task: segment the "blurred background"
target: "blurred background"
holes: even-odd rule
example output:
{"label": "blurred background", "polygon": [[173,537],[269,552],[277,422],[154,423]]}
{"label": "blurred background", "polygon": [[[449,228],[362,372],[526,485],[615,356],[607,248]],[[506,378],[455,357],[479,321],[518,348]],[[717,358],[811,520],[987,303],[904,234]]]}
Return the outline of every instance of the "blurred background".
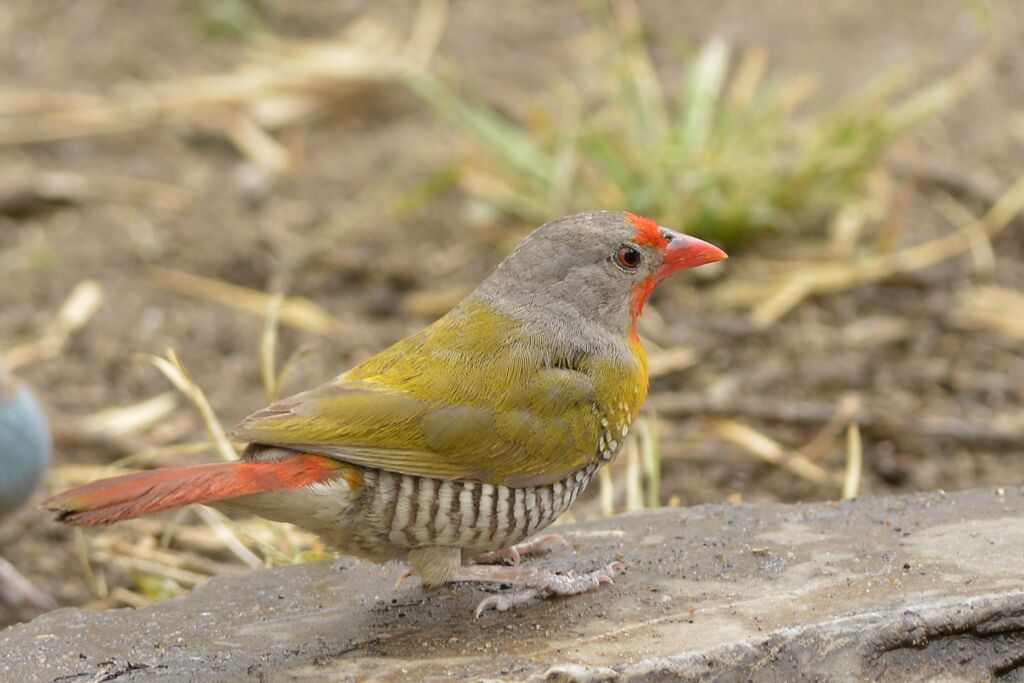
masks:
{"label": "blurred background", "polygon": [[[690,2],[674,0],[564,2],[189,0],[158,2],[8,0],[0,5],[0,358],[12,388],[15,376],[36,393],[53,430],[53,463],[32,501],[0,519],[0,555],[36,589],[0,599],[0,626],[30,618],[53,604],[101,607],[145,604],[181,593],[211,575],[330,556],[315,538],[288,527],[196,509],[84,533],[59,527],[33,504],[50,491],[135,468],[232,456],[222,430],[273,398],[318,384],[438,317],[474,287],[533,226],[575,210],[628,209],[727,246],[731,260],[662,285],[641,323],[652,366],[652,386],[642,423],[625,452],[571,512],[577,521],[649,506],[789,502],[1018,484],[1024,455],[1024,17],[1016,0]],[[0,450],[3,471],[14,472],[16,450]]]}

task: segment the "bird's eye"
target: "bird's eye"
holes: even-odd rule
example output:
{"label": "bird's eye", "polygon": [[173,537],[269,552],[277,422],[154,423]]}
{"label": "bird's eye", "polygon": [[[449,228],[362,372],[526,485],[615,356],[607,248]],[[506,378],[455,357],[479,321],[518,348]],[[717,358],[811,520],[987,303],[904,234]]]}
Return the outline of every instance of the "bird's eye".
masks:
{"label": "bird's eye", "polygon": [[635,271],[642,261],[642,256],[639,250],[629,245],[624,244],[617,247],[613,257],[615,264],[626,271]]}

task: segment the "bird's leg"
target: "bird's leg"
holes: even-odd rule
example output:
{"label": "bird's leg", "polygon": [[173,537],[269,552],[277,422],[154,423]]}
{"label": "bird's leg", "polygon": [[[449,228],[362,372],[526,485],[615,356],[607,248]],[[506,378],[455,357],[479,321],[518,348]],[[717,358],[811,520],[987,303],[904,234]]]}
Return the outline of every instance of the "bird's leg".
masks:
{"label": "bird's leg", "polygon": [[408,568],[399,578],[396,588],[407,578],[414,575],[419,575],[423,587],[428,588],[436,587],[453,580],[456,573],[461,563],[461,548],[432,546],[417,548],[410,550],[406,558]]}
{"label": "bird's leg", "polygon": [[[553,546],[560,544],[569,548],[569,542],[560,534],[548,534],[533,538],[506,548],[481,554],[471,559],[469,563],[482,565],[507,563],[514,565],[519,564],[521,558],[544,553]],[[406,568],[398,578],[395,585],[396,591],[408,579],[416,575],[412,568]],[[415,564],[423,561],[414,554],[412,560]]]}
{"label": "bird's leg", "polygon": [[513,565],[518,565],[522,557],[544,553],[552,546],[560,544],[569,548],[569,543],[561,534],[546,534],[500,550],[483,553],[473,558],[472,563],[480,565],[497,564],[507,562]]}
{"label": "bird's leg", "polygon": [[[501,612],[535,598],[576,595],[594,589],[605,583],[613,583],[613,577],[625,568],[622,563],[613,562],[600,569],[579,575],[572,574],[561,575],[539,567],[513,566],[491,564],[461,563],[461,549],[450,547],[424,547],[411,550],[405,559],[409,567],[399,578],[396,588],[408,577],[419,574],[424,587],[428,588],[450,582],[468,581],[506,583],[520,588],[512,593],[489,596],[479,603],[475,611],[477,617],[491,607]],[[555,543],[566,541],[559,536],[540,537],[525,547],[526,553],[514,548],[522,554],[536,553]]]}
{"label": "bird's leg", "polygon": [[0,557],[0,600],[15,605],[28,604],[41,609],[54,609],[57,605],[55,600],[49,595],[39,589],[23,576],[7,561]]}
{"label": "bird's leg", "polygon": [[395,591],[399,589],[407,579],[411,578],[415,575],[411,569],[407,567],[402,572],[399,576],[394,586]]}
{"label": "bird's leg", "polygon": [[490,607],[502,612],[514,606],[522,604],[536,597],[563,596],[575,595],[589,591],[605,583],[613,583],[613,577],[620,571],[624,570],[624,565],[618,562],[614,562],[598,570],[579,575],[570,574],[562,575],[536,567],[489,565],[462,565],[451,581],[478,581],[513,584],[521,587],[520,590],[507,594],[490,596],[479,603],[475,612],[477,618]]}

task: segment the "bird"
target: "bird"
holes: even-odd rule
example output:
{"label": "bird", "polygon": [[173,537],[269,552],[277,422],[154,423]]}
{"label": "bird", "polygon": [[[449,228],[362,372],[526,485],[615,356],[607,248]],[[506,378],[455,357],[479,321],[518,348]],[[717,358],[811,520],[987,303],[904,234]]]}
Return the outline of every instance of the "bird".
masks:
{"label": "bird", "polygon": [[477,605],[476,616],[491,608],[501,612],[534,599],[579,594],[611,582],[625,566],[615,562],[586,573],[565,575],[517,562],[524,556],[541,553],[565,539],[539,533],[563,514],[604,464],[615,458],[640,410],[648,389],[648,362],[636,324],[657,285],[675,272],[728,258],[720,248],[630,212],[595,211],[571,215],[542,225],[529,234],[472,293],[439,319],[317,388],[277,401],[242,420],[228,435],[247,444],[239,461],[161,468],[98,481],[63,492],[44,503],[62,522],[90,527],[197,503],[297,525],[314,532],[340,552],[379,562],[403,560],[425,589],[453,582],[493,582],[510,585],[511,591],[490,596]]}
{"label": "bird", "polygon": [[[33,493],[50,463],[52,446],[48,422],[40,405],[28,387],[5,372],[0,364],[0,520],[22,507]],[[34,586],[7,561],[0,557],[0,599],[9,604],[29,604],[42,608],[50,608],[56,605],[51,597]]]}

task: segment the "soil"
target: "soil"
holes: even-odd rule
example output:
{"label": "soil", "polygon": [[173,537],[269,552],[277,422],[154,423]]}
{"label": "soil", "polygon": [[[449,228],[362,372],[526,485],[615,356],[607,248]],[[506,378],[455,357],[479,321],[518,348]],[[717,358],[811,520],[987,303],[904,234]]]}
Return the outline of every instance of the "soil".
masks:
{"label": "soil", "polygon": [[[84,443],[60,427],[106,407],[134,403],[169,389],[163,377],[134,357],[174,347],[227,424],[264,405],[256,360],[262,320],[218,305],[172,295],[152,285],[146,268],[159,265],[260,289],[278,289],[314,300],[344,322],[344,333],[329,339],[283,327],[279,342],[283,354],[303,345],[310,350],[286,382],[285,393],[315,385],[414,330],[443,311],[423,310],[424,293],[442,300],[482,279],[525,228],[492,221],[470,227],[465,199],[454,191],[397,218],[387,199],[415,187],[453,158],[451,135],[414,98],[393,87],[353,101],[288,141],[303,153],[301,168],[278,180],[261,177],[225,142],[196,128],[172,127],[0,150],[0,183],[61,170],[109,185],[128,177],[162,184],[187,198],[173,207],[92,199],[0,214],[0,349],[38,337],[75,283],[90,277],[103,284],[106,304],[58,358],[21,369],[54,417],[58,463],[106,463],[125,454],[109,444]],[[1009,485],[1019,482],[1024,445],[1024,361],[1021,342],[957,325],[952,315],[964,286],[985,281],[1024,291],[1024,235],[1019,221],[995,239],[995,272],[980,275],[969,256],[908,276],[809,301],[767,331],[752,326],[746,313],[709,304],[710,280],[680,277],[657,292],[644,333],[659,345],[694,348],[698,364],[653,381],[652,404],[666,406],[674,394],[769,407],[792,402],[828,408],[853,391],[885,427],[865,427],[863,495]],[[763,45],[778,74],[813,73],[820,77],[822,104],[888,69],[917,63],[928,74],[946,73],[977,50],[984,37],[959,0],[912,0],[881,9],[857,2],[700,2],[640,1],[656,61],[671,79],[678,48],[719,32],[738,46]],[[0,7],[0,85],[100,94],[125,81],[146,82],[225,69],[237,61],[240,45],[202,36],[177,4],[10,0]],[[515,117],[524,117],[573,71],[588,26],[583,5],[575,3],[483,3],[454,1],[438,60],[465,87]],[[974,93],[900,149],[956,175],[1002,188],[1024,170],[1024,50],[1024,19],[1015,0],[992,3],[1007,47]],[[797,478],[709,435],[707,410],[664,410],[662,498],[686,505],[740,498],[748,502],[836,499],[840,491]],[[32,508],[0,526],[0,553],[66,606],[89,601],[76,557],[76,537]],[[406,2],[270,3],[271,30],[289,37],[327,37],[366,12],[399,27],[412,19]],[[898,238],[909,243],[950,230],[949,221],[934,207],[935,190],[898,175]],[[738,417],[791,447],[813,439],[822,424],[755,410]],[[718,278],[756,270],[758,258],[801,248],[778,236],[738,251]],[[164,424],[161,439],[199,437],[203,427],[183,408]],[[844,449],[840,438],[821,459],[821,465],[842,472]],[[922,429],[923,419],[981,426],[976,431]],[[0,606],[0,626],[34,615]],[[987,208],[986,198],[968,192],[962,199],[977,213]]]}

